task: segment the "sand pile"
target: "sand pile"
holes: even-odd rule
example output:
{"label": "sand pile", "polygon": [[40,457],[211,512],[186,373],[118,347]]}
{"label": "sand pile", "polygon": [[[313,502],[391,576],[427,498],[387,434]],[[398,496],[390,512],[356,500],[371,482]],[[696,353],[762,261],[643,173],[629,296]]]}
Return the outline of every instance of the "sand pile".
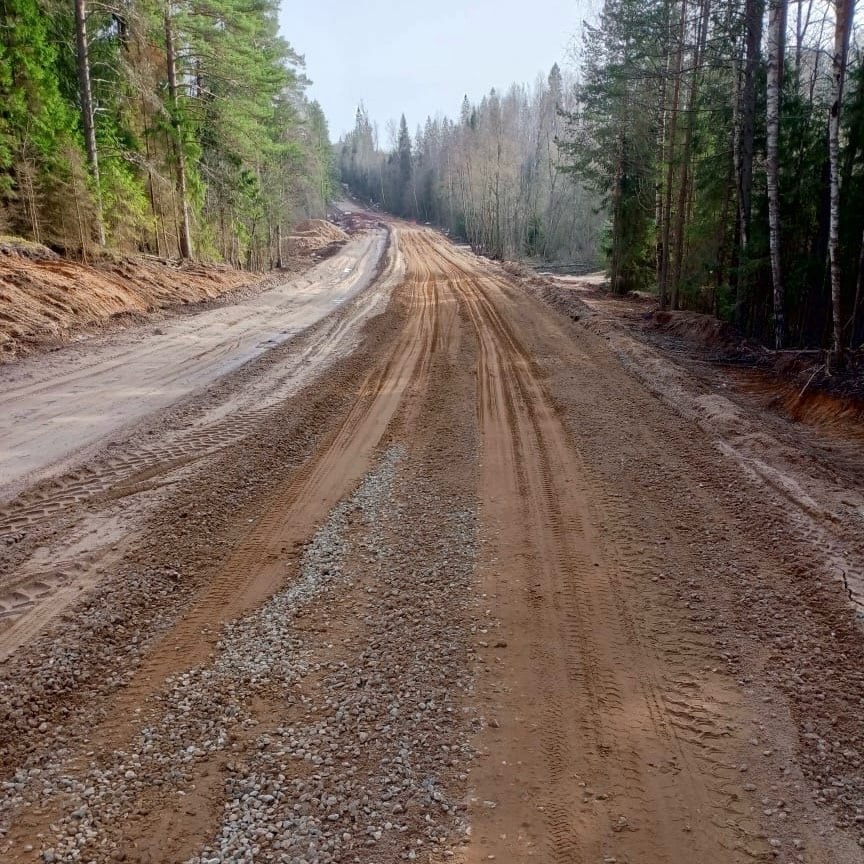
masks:
{"label": "sand pile", "polygon": [[288,239],[290,251],[295,255],[310,255],[348,241],[349,235],[339,227],[325,220],[319,219],[311,219],[298,224]]}

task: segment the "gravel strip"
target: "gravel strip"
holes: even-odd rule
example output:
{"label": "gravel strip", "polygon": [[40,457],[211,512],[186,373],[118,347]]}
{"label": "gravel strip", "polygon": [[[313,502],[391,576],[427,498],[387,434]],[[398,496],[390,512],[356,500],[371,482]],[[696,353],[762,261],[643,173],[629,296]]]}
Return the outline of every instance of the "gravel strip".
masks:
{"label": "gravel strip", "polygon": [[[358,508],[365,528],[354,551],[353,572],[364,572],[357,611],[362,617],[355,643],[356,656],[323,665],[320,692],[301,723],[283,724],[259,738],[247,763],[233,766],[223,823],[217,841],[190,862],[247,861],[257,860],[319,864],[341,861],[415,860],[432,852],[446,857],[468,834],[461,791],[472,755],[458,705],[463,695],[472,689],[457,607],[466,605],[473,571],[474,531],[472,514],[455,509],[448,514],[448,529],[431,541],[417,505],[428,511],[441,509],[441,503],[431,491],[415,489],[409,501],[397,500],[391,486],[392,463],[386,461],[348,506]],[[304,560],[304,579],[314,584],[328,568],[341,572],[339,560],[346,560],[345,524],[341,516],[324,527]],[[250,632],[236,643],[245,646],[256,636]],[[418,568],[418,550],[423,552],[423,564]],[[440,603],[445,591],[449,604]]]}
{"label": "gravel strip", "polygon": [[[392,447],[353,495],[335,508],[304,551],[297,578],[254,613],[225,627],[213,665],[198,667],[172,679],[158,702],[158,720],[147,724],[128,751],[115,751],[108,764],[93,762],[83,776],[65,776],[58,764],[19,772],[5,787],[7,803],[18,804],[63,793],[64,813],[41,848],[43,862],[123,860],[122,823],[148,794],[175,795],[192,785],[202,766],[216,761],[223,773],[227,800],[213,839],[191,862],[277,861],[313,864],[380,859],[385,848],[388,858],[415,860],[421,852],[435,849],[443,856],[467,836],[461,792],[470,760],[469,725],[460,718],[459,702],[472,685],[461,623],[470,593],[474,553],[474,516],[458,509],[446,513],[446,530],[427,537],[428,515],[443,508],[432,491],[413,484],[407,501],[392,489],[402,451]],[[331,615],[349,614],[357,633],[344,657],[316,632],[295,627],[297,616],[312,615],[326,632]],[[261,702],[279,707],[269,716],[261,716]]]}

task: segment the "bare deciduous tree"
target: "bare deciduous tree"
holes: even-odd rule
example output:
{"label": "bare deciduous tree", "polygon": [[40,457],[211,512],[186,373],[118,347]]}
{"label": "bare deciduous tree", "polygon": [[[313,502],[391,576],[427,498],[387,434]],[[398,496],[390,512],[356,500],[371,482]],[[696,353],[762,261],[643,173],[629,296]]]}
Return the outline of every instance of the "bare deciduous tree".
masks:
{"label": "bare deciduous tree", "polygon": [[76,54],[80,107],[87,159],[94,186],[96,234],[99,245],[105,247],[106,238],[102,205],[98,153],[95,130],[93,97],[90,76],[89,47],[87,33],[87,16],[85,0],[74,0],[76,46]]}

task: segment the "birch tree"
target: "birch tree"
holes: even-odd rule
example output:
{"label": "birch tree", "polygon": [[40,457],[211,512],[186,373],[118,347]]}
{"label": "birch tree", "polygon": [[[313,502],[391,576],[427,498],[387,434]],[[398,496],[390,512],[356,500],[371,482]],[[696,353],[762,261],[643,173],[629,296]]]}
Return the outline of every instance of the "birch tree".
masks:
{"label": "birch tree", "polygon": [[784,293],[781,257],[781,229],[779,179],[779,151],[780,117],[784,64],[786,27],[788,0],[769,0],[768,51],[767,95],[767,140],[766,165],[770,255],[773,291],[774,329],[774,344],[777,349],[782,348],[785,340]]}
{"label": "birch tree", "polygon": [[[608,267],[611,287],[623,288],[620,261],[625,250],[643,250],[631,260],[632,284],[656,290],[660,309],[667,305],[716,314],[734,321],[742,333],[772,345],[843,346],[844,333],[850,329],[858,339],[862,234],[864,230],[864,125],[844,123],[847,98],[842,85],[851,68],[861,82],[860,54],[848,52],[853,8],[848,0],[799,0],[787,77],[786,25],[788,0],[768,0],[767,57],[762,59],[764,0],[713,0],[709,9],[702,0],[605,0],[599,25],[589,25],[581,58],[581,104],[568,125],[564,150],[573,170],[592,180],[602,193],[609,222]],[[628,212],[649,220],[654,239],[649,255],[644,253],[641,222],[623,218]],[[822,57],[831,57],[833,84],[828,87]],[[837,3],[836,27],[831,38],[831,8]],[[651,177],[650,197],[639,177]],[[863,95],[855,113],[864,119]],[[826,274],[830,274],[830,292],[824,292]]]}
{"label": "birch tree", "polygon": [[[406,124],[393,122],[389,151],[376,148],[370,120],[363,106],[357,112],[354,129],[338,144],[338,159],[342,176],[354,193],[399,215],[420,216],[467,240],[477,251],[499,258],[527,257],[549,261],[594,262],[601,217],[597,212],[597,197],[579,181],[570,181],[559,169],[559,138],[565,124],[558,110],[571,107],[576,97],[572,83],[568,83],[557,64],[532,86],[514,85],[502,93],[493,88],[476,103],[464,96],[457,119],[427,117],[411,143]],[[570,223],[575,220],[580,230],[575,230]]]}
{"label": "birch tree", "polygon": [[842,279],[840,249],[840,129],[842,102],[849,43],[855,7],[854,0],[836,0],[835,7],[836,18],[832,64],[832,77],[833,89],[829,120],[830,202],[830,219],[829,246],[834,352],[842,358],[844,347],[842,313]]}

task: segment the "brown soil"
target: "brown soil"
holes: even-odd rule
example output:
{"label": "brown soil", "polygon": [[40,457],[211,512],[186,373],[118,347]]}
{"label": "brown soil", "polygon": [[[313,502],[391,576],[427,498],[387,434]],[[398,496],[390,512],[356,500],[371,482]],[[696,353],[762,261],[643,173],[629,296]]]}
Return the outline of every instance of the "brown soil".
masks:
{"label": "brown soil", "polygon": [[618,298],[602,288],[597,277],[560,277],[538,276],[517,265],[507,265],[506,269],[519,277],[521,283],[533,294],[574,321],[589,321],[596,332],[605,332],[611,327],[627,333],[659,349],[667,357],[687,367],[689,373],[704,376],[698,367],[711,366],[718,370],[739,370],[745,383],[744,390],[760,394],[764,402],[791,419],[825,430],[837,429],[856,437],[864,419],[864,353],[860,350],[847,352],[843,365],[839,367],[826,352],[811,350],[772,352],[755,343],[741,339],[732,325],[709,315],[685,311],[660,311],[653,296],[632,294]]}
{"label": "brown soil", "polygon": [[[384,265],[377,260],[384,244],[380,235],[346,247],[352,254],[352,281],[344,282],[345,261],[333,257],[309,273],[328,287],[310,292],[294,282],[263,297],[265,317],[256,323],[256,311],[247,302],[190,319],[184,317],[165,324],[158,339],[116,338],[103,347],[89,341],[75,357],[66,352],[27,359],[15,370],[24,373],[0,403],[12,406],[3,433],[8,459],[0,460],[0,478],[16,471],[29,457],[38,458],[40,482],[18,478],[10,488],[25,487],[0,513],[0,636],[0,661],[36,635],[121,558],[135,532],[174,484],[240,441],[334,363],[357,347],[363,322],[378,313],[387,300],[392,280],[401,274],[400,260],[386,255]],[[280,344],[268,338],[264,353],[228,375],[249,347],[287,327],[301,332]],[[85,429],[90,445],[80,450],[72,430],[80,413],[94,414]],[[194,395],[171,401],[180,374]],[[380,279],[345,304],[345,297],[376,273]],[[169,399],[151,400],[139,389],[146,385],[147,394],[169,392]],[[156,361],[139,368],[139,349]],[[202,351],[212,330],[215,341],[210,352]],[[176,348],[191,345],[195,369],[188,354]],[[112,411],[99,413],[106,399],[112,402]]]}
{"label": "brown soil", "polygon": [[[247,295],[258,285],[269,284],[273,279],[220,265],[162,260],[149,257],[115,259],[108,257],[91,265],[64,259],[42,246],[20,242],[0,242],[0,362],[13,359],[41,347],[59,345],[80,334],[95,332],[114,319],[138,319],[155,311],[183,306],[198,306],[230,295],[233,301]],[[299,224],[286,243],[288,254],[281,273],[300,273],[314,262],[332,255],[348,241],[349,237],[341,228],[324,220],[308,220]]]}
{"label": "brown soil", "polygon": [[[741,864],[755,860],[828,864],[860,861],[864,835],[864,629],[852,587],[864,561],[864,470],[860,453],[810,435],[708,373],[698,376],[632,335],[602,308],[566,303],[561,315],[520,287],[518,278],[424,230],[395,225],[388,265],[374,289],[390,300],[357,317],[364,293],[320,325],[331,335],[356,326],[354,348],[312,372],[291,395],[262,383],[305,356],[315,365],[314,334],[278,347],[219,387],[281,394],[259,412],[233,400],[186,406],[122,440],[115,455],[134,451],[138,438],[183,442],[178,455],[165,448],[158,475],[102,472],[98,494],[67,495],[15,539],[21,567],[48,542],[76,562],[76,532],[96,515],[115,520],[114,552],[64,615],[17,646],[0,669],[1,855],[17,864],[45,852],[58,861],[305,860],[321,864],[506,860],[555,864]],[[233,436],[218,436],[225,420],[234,420]]]}
{"label": "brown soil", "polygon": [[[357,236],[340,251],[297,276],[280,272],[250,291],[191,306],[185,314],[163,313],[137,325],[127,321],[57,350],[0,367],[0,435],[5,443],[0,452],[0,500],[4,500],[26,483],[58,472],[64,460],[80,460],[84,450],[129,425],[206,387],[246,362],[271,350],[327,315],[377,278],[387,238],[381,230]],[[243,395],[242,400],[263,408],[273,397],[273,376],[265,376],[256,392]],[[121,465],[140,464],[140,453],[130,460],[128,453],[116,460]],[[174,445],[164,448],[183,455]],[[148,450],[150,441],[135,450]]]}
{"label": "brown soil", "polygon": [[740,350],[740,341],[733,326],[710,315],[683,311],[674,312],[654,310],[646,318],[647,324],[674,336],[691,341],[701,346],[728,350]]}
{"label": "brown soil", "polygon": [[[850,395],[845,396],[824,387],[813,386],[809,376],[802,381],[802,374],[795,374],[792,380],[765,372],[758,368],[752,369],[740,369],[735,376],[742,391],[753,395],[765,404],[789,418],[825,433],[852,440],[864,438],[864,400]],[[811,365],[811,373],[816,370]]]}
{"label": "brown soil", "polygon": [[176,264],[148,259],[128,259],[106,262],[91,266],[55,257],[35,256],[8,250],[0,259],[0,359],[10,359],[40,344],[62,342],[83,327],[101,326],[117,316],[149,313],[157,309],[209,300],[261,278],[225,267],[199,264]]}
{"label": "brown soil", "polygon": [[320,253],[326,249],[331,249],[348,241],[349,235],[338,226],[325,220],[317,219],[308,220],[297,225],[288,239],[288,245],[293,254],[313,256]]}

